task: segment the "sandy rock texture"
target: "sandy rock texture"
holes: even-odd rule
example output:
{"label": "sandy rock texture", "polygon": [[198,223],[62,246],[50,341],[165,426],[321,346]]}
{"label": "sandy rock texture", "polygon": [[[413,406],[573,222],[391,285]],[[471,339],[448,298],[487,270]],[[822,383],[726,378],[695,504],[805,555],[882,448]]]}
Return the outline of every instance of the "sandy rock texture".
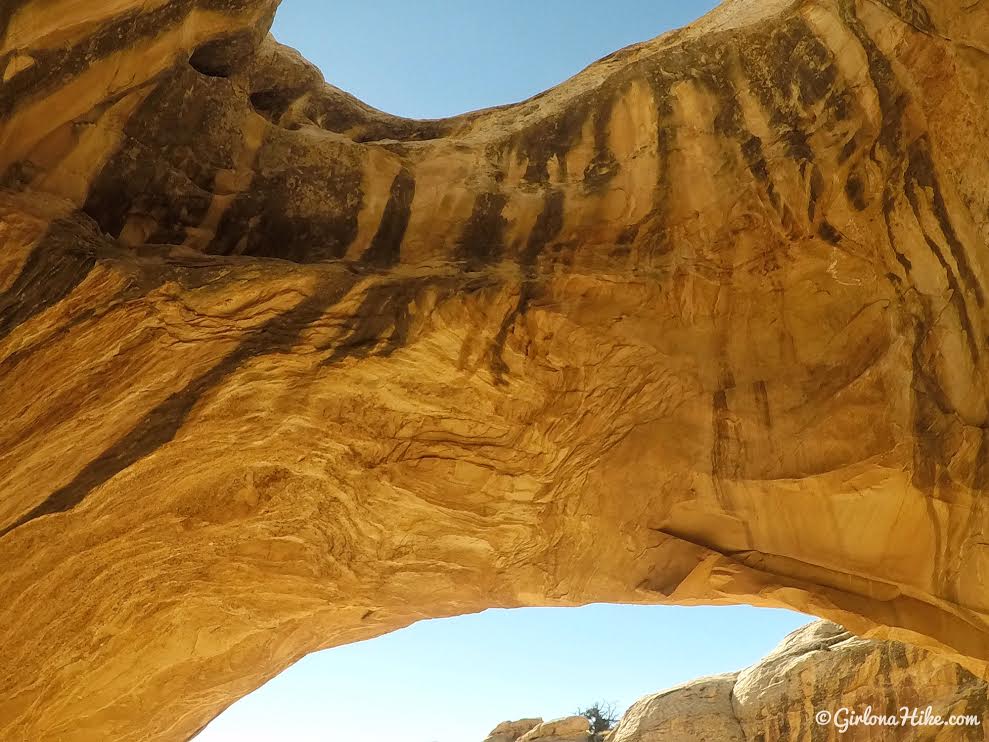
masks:
{"label": "sandy rock texture", "polygon": [[591,725],[585,716],[572,716],[543,722],[542,718],[534,718],[503,722],[493,729],[484,742],[594,742],[595,738],[591,732]]}
{"label": "sandy rock texture", "polygon": [[502,722],[492,730],[484,742],[515,742],[521,737],[543,723],[543,718],[528,718],[515,721],[510,721]]}
{"label": "sandy rock texture", "polygon": [[588,720],[582,716],[572,716],[540,723],[518,738],[518,742],[591,742],[590,728]]}
{"label": "sandy rock texture", "polygon": [[[610,742],[801,742],[899,742],[903,740],[985,740],[989,731],[987,682],[937,654],[894,641],[862,640],[830,622],[815,622],[792,633],[768,656],[755,665],[738,673],[705,678],[642,699],[632,706],[606,740]],[[895,717],[898,723],[853,723],[853,714],[865,715],[871,707],[873,716]],[[936,725],[920,722],[938,716],[949,722],[952,716],[974,716],[979,722]],[[903,717],[902,708],[924,710],[930,707],[929,715]],[[816,713],[829,710],[833,720],[819,725]]]}
{"label": "sandy rock texture", "polygon": [[230,703],[311,651],[378,635],[421,619],[499,607],[617,602],[785,606],[834,620],[860,635],[916,642],[983,673],[989,659],[986,498],[989,493],[989,175],[989,5],[978,0],[732,0],[690,27],[614,53],[555,89],[518,104],[439,121],[406,121],[374,110],[324,82],[317,70],[267,36],[276,0],[6,0],[0,7],[0,739],[20,740],[187,740]]}
{"label": "sandy rock texture", "polygon": [[690,740],[694,742],[748,742],[733,707],[732,696],[738,673],[716,676],[701,678],[683,685],[639,700],[625,714],[607,738],[608,742],[650,742]]}
{"label": "sandy rock texture", "polygon": [[574,716],[544,722],[541,718],[527,719],[500,723],[483,742],[593,742],[588,720],[582,716]]}

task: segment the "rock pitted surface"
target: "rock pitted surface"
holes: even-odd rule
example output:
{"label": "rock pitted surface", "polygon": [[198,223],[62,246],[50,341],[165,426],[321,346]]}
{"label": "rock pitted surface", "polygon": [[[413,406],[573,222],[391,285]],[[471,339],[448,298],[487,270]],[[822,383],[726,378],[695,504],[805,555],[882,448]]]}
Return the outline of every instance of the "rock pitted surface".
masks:
{"label": "rock pitted surface", "polygon": [[298,55],[267,38],[275,0],[7,0],[0,9],[0,560],[0,737],[33,740],[185,740],[227,705],[308,652],[380,634],[420,619],[494,607],[610,601],[782,605],[836,620],[859,633],[917,641],[983,671],[989,655],[985,498],[989,489],[988,309],[989,6],[974,0],[733,0],[691,27],[615,53],[557,88],[523,103],[440,121],[408,121],[377,112],[330,85]]}
{"label": "rock pitted surface", "polygon": [[[893,742],[908,740],[985,740],[989,731],[989,689],[985,680],[936,654],[897,642],[859,639],[833,623],[818,621],[796,630],[760,662],[740,672],[704,678],[646,697],[633,704],[606,738],[606,742]],[[513,742],[537,720],[500,724],[486,742]],[[931,711],[906,718],[902,725],[852,722],[852,714],[903,718],[902,708]],[[939,726],[918,722],[938,716],[947,721],[953,716],[974,716],[979,722]],[[817,712],[829,711],[836,722],[818,723]]]}

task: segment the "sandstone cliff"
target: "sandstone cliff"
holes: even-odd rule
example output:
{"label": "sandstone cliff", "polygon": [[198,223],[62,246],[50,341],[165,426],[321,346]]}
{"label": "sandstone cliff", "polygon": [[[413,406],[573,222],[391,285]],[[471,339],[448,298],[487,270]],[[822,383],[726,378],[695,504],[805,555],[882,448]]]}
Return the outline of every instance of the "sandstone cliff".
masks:
{"label": "sandstone cliff", "polygon": [[405,121],[374,110],[324,82],[316,69],[266,36],[276,0],[5,0],[0,7],[0,408],[0,737],[21,740],[185,740],[226,706],[310,651],[384,633],[419,619],[503,606],[620,602],[786,606],[838,621],[857,633],[919,642],[983,672],[989,655],[985,503],[989,482],[989,312],[984,305],[989,275],[989,5],[979,0],[734,0],[690,27],[614,54],[533,100],[441,121]]}
{"label": "sandstone cliff", "polygon": [[[763,660],[744,671],[700,679],[641,699],[632,706],[606,738],[607,742],[870,742],[901,742],[905,740],[985,740],[989,734],[989,688],[984,680],[938,655],[897,642],[859,639],[830,622],[814,622],[794,632]],[[902,721],[902,708],[924,710],[930,707],[930,717],[976,716],[978,724],[935,725],[918,723],[923,715],[910,718],[901,725],[855,723],[841,708],[863,715],[870,707],[877,716],[892,716]],[[485,742],[521,742],[551,726],[535,718],[499,725]],[[589,742],[585,721],[565,720],[573,725],[577,742]],[[829,711],[834,717],[822,725],[815,717],[819,711]]]}

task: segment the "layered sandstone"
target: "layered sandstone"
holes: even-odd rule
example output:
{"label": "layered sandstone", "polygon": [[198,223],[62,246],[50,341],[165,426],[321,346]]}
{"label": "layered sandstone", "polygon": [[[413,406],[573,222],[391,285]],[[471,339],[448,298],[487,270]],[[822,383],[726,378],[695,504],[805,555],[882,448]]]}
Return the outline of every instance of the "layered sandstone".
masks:
{"label": "layered sandstone", "polygon": [[[896,642],[862,640],[829,622],[815,622],[794,632],[763,660],[742,672],[702,679],[644,698],[633,705],[609,736],[607,742],[679,742],[683,740],[708,740],[714,742],[895,742],[907,740],[985,740],[989,734],[987,683],[958,665],[933,653]],[[854,717],[888,717],[884,723],[855,722]],[[942,726],[920,722],[936,715],[946,722]],[[824,710],[833,715],[825,724],[815,717]],[[972,725],[956,718],[972,716],[978,721]]]}
{"label": "layered sandstone", "polygon": [[29,740],[180,740],[192,735],[228,704],[310,651],[377,635],[417,620],[498,606],[575,605],[592,601],[782,605],[836,620],[859,634],[919,642],[982,672],[989,654],[985,507],[989,487],[988,310],[989,6],[976,0],[733,0],[693,26],[611,55],[562,85],[523,103],[440,121],[405,121],[371,109],[331,86],[299,56],[266,37],[275,0],[7,0],[0,9],[0,444],[0,737]]}

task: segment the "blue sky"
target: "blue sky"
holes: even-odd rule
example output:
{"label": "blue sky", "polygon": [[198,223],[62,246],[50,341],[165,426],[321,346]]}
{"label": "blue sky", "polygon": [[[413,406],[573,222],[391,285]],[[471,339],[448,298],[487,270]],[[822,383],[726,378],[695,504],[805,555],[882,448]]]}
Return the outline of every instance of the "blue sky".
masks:
{"label": "blue sky", "polygon": [[[479,742],[500,721],[531,716],[562,717],[597,701],[611,702],[622,710],[639,697],[703,675],[739,669],[761,658],[787,633],[811,619],[799,614],[742,607],[694,608],[626,606],[592,606],[576,609],[495,610],[476,615],[425,622],[377,639],[312,655],[229,709],[196,740],[206,742]],[[610,52],[684,24],[710,10],[716,2],[657,0],[502,0],[485,4],[436,0],[331,3],[324,0],[284,0],[274,28],[277,39],[301,50],[332,82],[382,110],[409,117],[439,117],[521,100],[556,84]]]}
{"label": "blue sky", "polygon": [[325,0],[283,0],[273,31],[281,42],[296,48],[322,69],[328,81],[388,113],[419,118],[433,118],[523,100],[572,76],[592,62],[624,46],[643,41],[696,19],[719,4],[714,0],[499,0],[488,2],[454,2],[450,0],[383,0],[360,2],[329,2]]}
{"label": "blue sky", "polygon": [[251,695],[238,702],[212,723],[195,742],[481,742],[498,722],[529,717],[557,718],[599,701],[611,702],[622,711],[637,698],[701,676],[740,669],[761,658],[792,630],[810,621],[809,617],[785,611],[740,607],[681,607],[596,605],[579,608],[495,610],[468,616],[423,622],[383,637],[310,655]]}

